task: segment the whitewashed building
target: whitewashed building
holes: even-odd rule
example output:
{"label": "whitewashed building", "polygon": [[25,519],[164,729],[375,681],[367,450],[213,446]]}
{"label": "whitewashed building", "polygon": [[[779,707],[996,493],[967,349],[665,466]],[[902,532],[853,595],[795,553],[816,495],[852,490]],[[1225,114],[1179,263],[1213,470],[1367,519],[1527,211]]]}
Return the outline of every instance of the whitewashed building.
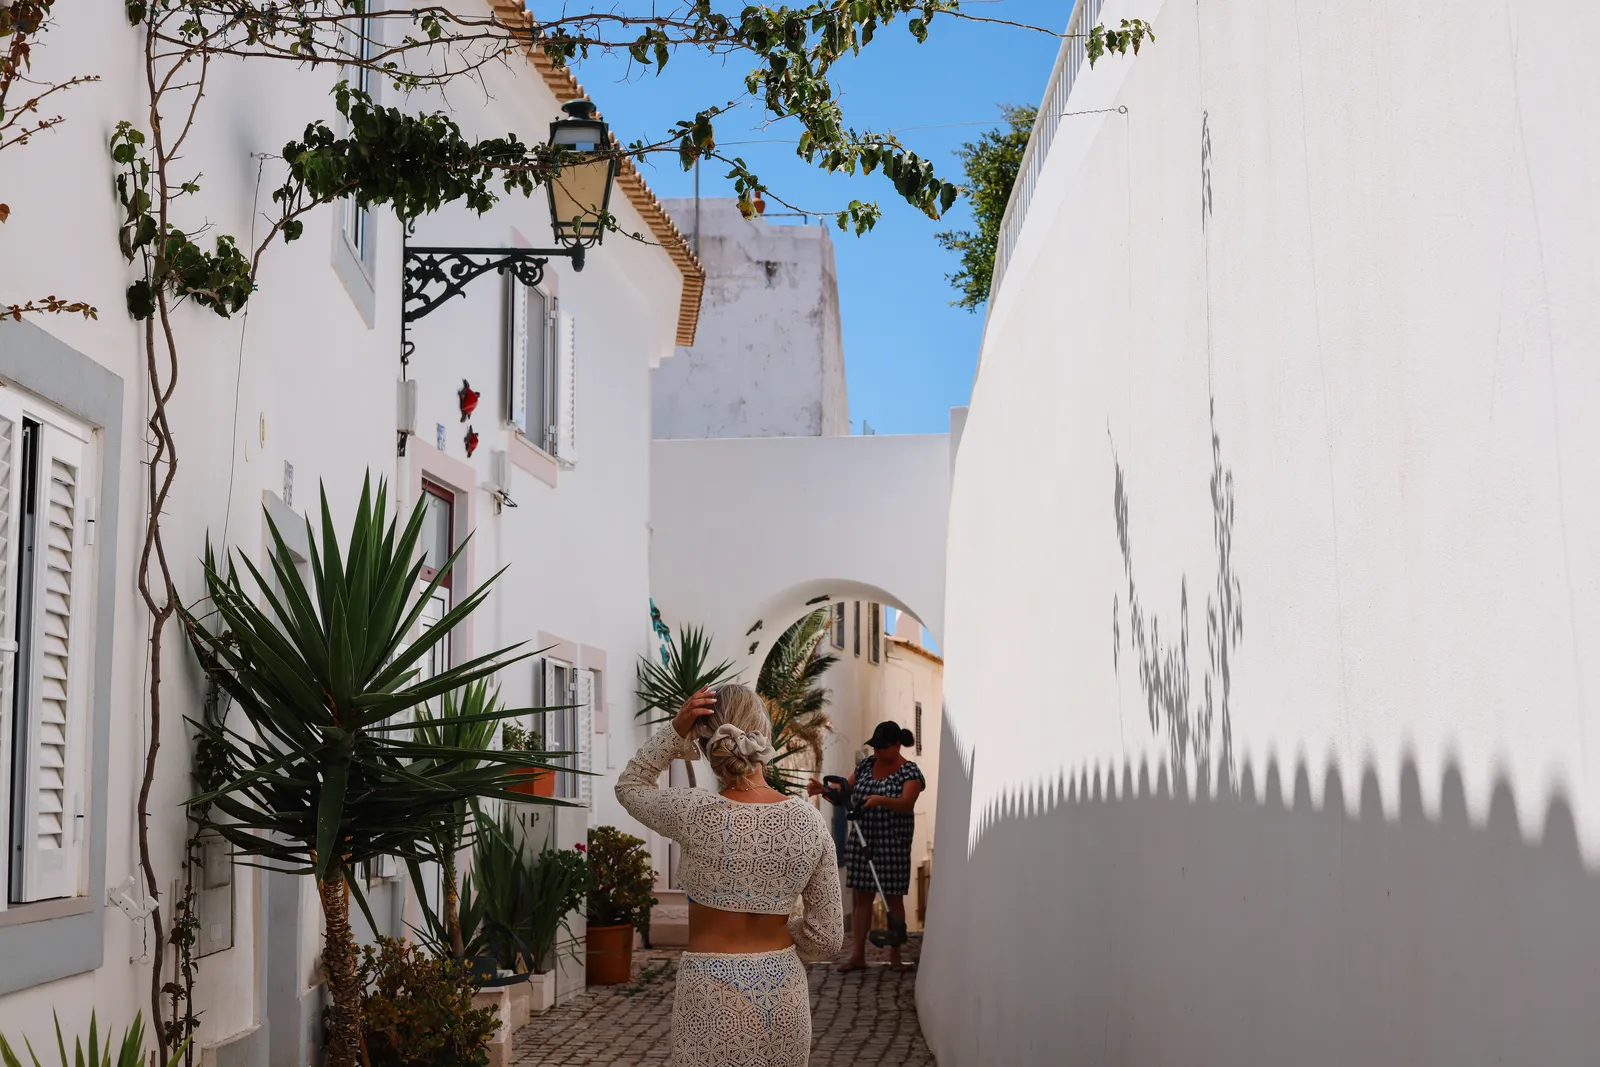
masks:
{"label": "whitewashed building", "polygon": [[1156,36],[1138,55],[1087,64],[1079,37],[1062,49],[1007,216],[977,379],[955,468],[949,540],[946,711],[935,880],[918,994],[922,1027],[943,1066],[1576,1063],[1591,1059],[1600,1031],[1588,994],[1600,948],[1600,763],[1600,305],[1596,74],[1600,11],[1592,4],[1471,1],[1406,7],[1356,0],[1230,4],[1078,0],[1070,29],[1149,18]]}
{"label": "whitewashed building", "polygon": [[[613,239],[590,251],[582,273],[556,258],[536,291],[490,273],[410,328],[410,361],[401,365],[402,246],[551,246],[545,198],[507,198],[483,216],[446,209],[404,237],[391,215],[326,209],[308,217],[301,240],[271,249],[247,312],[226,320],[189,306],[177,312],[181,375],[170,407],[180,464],[164,522],[167,553],[183,598],[201,596],[200,556],[207,540],[265,562],[265,510],[291,529],[317,508],[319,485],[346,522],[365,474],[387,480],[403,511],[425,498],[440,537],[473,539],[451,587],[458,591],[510,568],[448,654],[456,660],[519,641],[544,653],[498,679],[510,703],[584,703],[582,711],[546,726],[550,740],[580,749],[579,766],[604,772],[636,744],[631,688],[634,659],[649,649],[650,369],[695,338],[702,274],[689,247],[636,172],[625,166],[610,203],[623,228],[647,240]],[[118,120],[142,121],[144,102],[139,33],[108,13],[66,4],[34,53],[38,78],[93,72],[102,79],[60,96],[61,127],[0,155],[0,183],[13,214],[0,235],[0,296],[8,302],[54,292],[96,305],[98,321],[57,315],[0,324],[0,603],[4,690],[0,694],[0,824],[7,836],[0,910],[0,1033],[42,1039],[53,1009],[69,1031],[85,1026],[91,1009],[116,1026],[147,1008],[152,959],[134,815],[151,721],[147,692],[149,618],[134,583],[147,509],[143,330],[123,312],[123,290],[135,277],[120,255],[107,138]],[[196,1003],[205,1062],[293,1067],[309,1060],[320,1013],[317,967],[321,922],[309,880],[230,865],[226,856],[206,872]],[[202,175],[200,192],[182,206],[186,223],[247,238],[283,168],[273,155],[313,117],[331,118],[335,70],[255,62],[214,65],[184,165]],[[178,805],[192,790],[183,717],[198,712],[200,672],[175,625],[165,639],[161,750],[151,803],[151,855],[168,921],[186,828]],[[453,89],[447,110],[469,135],[545,140],[561,103],[584,95],[570,75],[531,58],[485,68],[481,85]],[[577,807],[562,812],[548,839],[569,846],[591,825],[621,819],[609,786],[573,776],[562,785]],[[397,871],[379,866],[367,888],[383,933],[401,933],[417,912]],[[463,383],[478,395],[476,410],[462,418]],[[40,569],[26,570],[33,546],[47,553]],[[423,94],[406,106],[446,108]]]}

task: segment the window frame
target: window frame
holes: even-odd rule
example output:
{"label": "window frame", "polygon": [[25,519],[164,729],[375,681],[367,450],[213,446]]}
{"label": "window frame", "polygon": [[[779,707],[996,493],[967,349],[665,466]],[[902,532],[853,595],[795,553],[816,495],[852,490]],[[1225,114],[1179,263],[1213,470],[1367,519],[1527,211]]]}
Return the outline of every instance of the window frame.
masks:
{"label": "window frame", "polygon": [[921,701],[914,701],[914,750],[916,755],[923,755],[923,707]]}
{"label": "window frame", "polygon": [[93,433],[92,450],[96,472],[95,553],[86,576],[91,583],[91,643],[88,666],[90,681],[86,767],[84,889],[82,895],[19,905],[0,912],[0,958],[8,962],[0,971],[0,995],[98,969],[105,959],[106,856],[110,721],[116,600],[124,386],[123,378],[29,322],[0,322],[0,379],[8,387],[19,387],[87,425]]}
{"label": "window frame", "polygon": [[833,647],[842,650],[846,647],[846,630],[847,626],[845,602],[841,601],[834,604],[830,614],[830,636]]}
{"label": "window frame", "polygon": [[[555,436],[556,360],[551,357],[558,346],[556,333],[559,314],[559,298],[549,280],[538,286],[526,286],[508,272],[506,354],[505,369],[506,401],[505,420],[508,426],[524,444],[552,459],[556,459]],[[533,421],[533,406],[528,387],[536,378],[529,367],[529,352],[522,336],[522,325],[526,321],[528,337],[541,336],[539,373],[536,377],[543,383],[539,394],[537,426]],[[537,331],[533,327],[529,306],[529,294],[537,294],[542,302],[542,323]],[[520,399],[522,416],[520,422],[517,413]]]}
{"label": "window frame", "polygon": [[868,604],[869,625],[868,648],[868,659],[871,664],[880,664],[882,657],[883,606],[875,601]]}
{"label": "window frame", "polygon": [[854,657],[859,658],[861,654],[861,602],[858,600],[853,602],[854,608],[854,632],[853,653]]}
{"label": "window frame", "polygon": [[[358,207],[350,197],[341,199],[333,231],[332,262],[335,272],[370,330],[376,325],[376,283],[377,235],[371,209]],[[351,49],[369,60],[382,24],[372,16],[372,8],[379,5],[370,5],[354,32],[359,39]],[[379,81],[369,69],[340,66],[340,76],[378,101],[380,97]],[[340,30],[348,42],[351,30],[346,26]]]}

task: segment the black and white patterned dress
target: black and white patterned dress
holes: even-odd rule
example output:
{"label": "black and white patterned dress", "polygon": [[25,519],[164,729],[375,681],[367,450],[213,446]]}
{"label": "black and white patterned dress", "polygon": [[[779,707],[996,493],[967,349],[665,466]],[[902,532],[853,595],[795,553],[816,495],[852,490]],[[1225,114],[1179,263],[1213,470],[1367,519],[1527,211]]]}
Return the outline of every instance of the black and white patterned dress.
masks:
{"label": "black and white patterned dress", "polygon": [[[911,848],[916,815],[874,808],[863,811],[859,822],[872,853],[871,859],[884,893],[889,896],[904,896],[909,889],[911,870]],[[926,787],[925,778],[916,763],[906,760],[891,774],[881,780],[873,777],[874,757],[869,756],[856,765],[851,807],[859,808],[870,795],[899,799],[907,782],[916,781]],[[868,862],[859,845],[854,829],[850,829],[846,842],[847,885],[851,888],[872,892],[877,890]]]}

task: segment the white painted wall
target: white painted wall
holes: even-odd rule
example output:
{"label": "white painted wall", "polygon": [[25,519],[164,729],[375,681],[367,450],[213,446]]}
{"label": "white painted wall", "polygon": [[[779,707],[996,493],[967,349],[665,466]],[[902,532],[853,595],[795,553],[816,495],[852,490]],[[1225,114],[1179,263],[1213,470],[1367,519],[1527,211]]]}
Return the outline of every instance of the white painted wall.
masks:
{"label": "white painted wall", "polygon": [[[617,239],[591,252],[583,274],[562,273],[561,298],[579,322],[580,464],[560,473],[553,488],[514,470],[515,509],[496,515],[483,485],[492,449],[505,446],[500,378],[503,311],[499,278],[480,279],[464,298],[419,324],[410,375],[419,382],[422,426],[447,425],[447,455],[471,471],[477,522],[473,569],[478,580],[507,565],[510,569],[476,619],[472,641],[480,651],[550,633],[607,654],[611,729],[632,737],[632,661],[648,647],[649,367],[672,353],[681,278],[661,249]],[[400,232],[393,219],[377,213],[376,314],[370,327],[334,269],[336,212],[310,215],[301,241],[271,250],[248,315],[227,321],[187,308],[176,319],[185,352],[171,416],[179,437],[180,471],[167,517],[167,547],[184,598],[200,596],[199,557],[207,536],[264,559],[263,492],[283,493],[284,463],[294,464],[294,509],[315,509],[319,480],[345,523],[365,471],[387,478],[409,505],[411,475],[428,460],[431,431],[404,461],[395,459],[395,397],[399,368]],[[142,426],[145,383],[139,328],[124,314],[122,290],[134,277],[118,253],[107,139],[117,120],[141,118],[139,40],[119,17],[65,7],[34,56],[37,77],[93,72],[103,80],[55,98],[65,124],[0,157],[0,186],[14,213],[0,235],[0,298],[20,300],[52,292],[97,305],[98,321],[53,317],[39,324],[125,379],[126,412],[112,730],[109,794],[108,886],[136,869],[134,802],[148,719],[143,699],[147,621],[132,578],[145,503]],[[280,162],[255,155],[276,152],[314,116],[331,117],[332,74],[272,64],[214,66],[185,166],[202,175],[202,190],[184,217],[244,239],[280,178]],[[68,1032],[85,1024],[91,1009],[116,1026],[147,1006],[150,971],[142,931],[115,909],[105,910],[105,966],[94,972],[0,998],[0,1033],[41,1037],[40,1021],[57,1009]],[[203,1045],[222,1043],[263,1023],[266,916],[260,875],[240,869],[235,948],[204,959],[197,993]],[[155,867],[166,878],[176,877],[184,828],[176,805],[190,792],[182,716],[197,714],[198,674],[176,628],[168,631],[161,773],[153,796]],[[557,102],[530,68],[516,61],[484,70],[485,86],[452,90],[452,113],[470,135],[545,139]],[[419,223],[416,241],[444,244],[550,244],[544,201],[509,201],[482,217],[451,211]],[[483,443],[468,462],[454,399],[463,377],[484,395],[474,423]],[[502,678],[506,699],[526,703],[531,696],[531,668],[523,663]],[[596,822],[614,821],[620,813],[605,784],[595,786]],[[624,229],[646,228],[624,197],[612,200]],[[419,94],[408,107],[443,106]]]}
{"label": "white painted wall", "polygon": [[850,432],[834,250],[826,226],[782,225],[742,217],[733,198],[664,200],[679,229],[695,241],[707,274],[697,341],[654,372],[653,436],[659,439],[844,435]]}
{"label": "white painted wall", "polygon": [[[951,493],[946,722],[935,889],[919,990],[922,1023],[941,1064],[1579,1063],[1600,1038],[1590,1001],[1600,910],[1595,694],[1600,691],[1600,472],[1596,182],[1598,10],[1582,3],[1211,3],[1108,3],[1102,19],[1154,18],[1158,38],[1135,60],[1108,59],[1078,81],[1069,108],[1129,110],[1065,119],[990,321]],[[1232,595],[1243,630],[1208,641],[1208,615]]]}

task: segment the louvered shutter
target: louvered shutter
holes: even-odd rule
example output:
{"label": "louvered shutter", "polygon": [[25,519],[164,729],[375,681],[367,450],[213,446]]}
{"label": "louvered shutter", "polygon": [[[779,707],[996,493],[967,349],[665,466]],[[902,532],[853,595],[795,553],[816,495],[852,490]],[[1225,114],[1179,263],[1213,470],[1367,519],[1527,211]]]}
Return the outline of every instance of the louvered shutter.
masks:
{"label": "louvered shutter", "polygon": [[507,397],[507,419],[525,435],[529,433],[527,403],[529,333],[528,288],[508,274],[508,306],[510,311],[508,328],[506,381]]}
{"label": "louvered shutter", "polygon": [[[21,410],[13,390],[0,389],[0,841],[7,841],[10,835],[9,800],[13,795],[11,780],[13,761],[10,757],[9,745],[14,735],[14,695],[19,669],[17,637],[18,558],[20,550]],[[8,892],[7,880],[0,877],[0,892]],[[0,876],[7,870],[7,862],[0,859]],[[17,854],[3,852],[9,859]]]}
{"label": "louvered shutter", "polygon": [[[590,670],[580,670],[576,672],[577,688],[575,703],[579,705],[577,717],[578,730],[577,747],[579,751],[577,766],[584,771],[592,771],[593,731],[593,703],[596,689],[594,672]],[[586,805],[592,802],[592,778],[586,775],[579,776],[579,796]]]}
{"label": "louvered shutter", "polygon": [[18,799],[23,805],[23,898],[36,900],[75,895],[78,890],[84,807],[84,770],[87,729],[87,602],[84,593],[91,554],[84,542],[83,529],[89,484],[85,441],[61,427],[47,423],[40,426],[35,511],[32,608],[24,784]]}
{"label": "louvered shutter", "polygon": [[575,321],[572,315],[557,303],[556,316],[557,367],[556,384],[556,424],[555,429],[556,455],[567,464],[574,464],[577,460],[576,390],[577,382],[575,359]]}

